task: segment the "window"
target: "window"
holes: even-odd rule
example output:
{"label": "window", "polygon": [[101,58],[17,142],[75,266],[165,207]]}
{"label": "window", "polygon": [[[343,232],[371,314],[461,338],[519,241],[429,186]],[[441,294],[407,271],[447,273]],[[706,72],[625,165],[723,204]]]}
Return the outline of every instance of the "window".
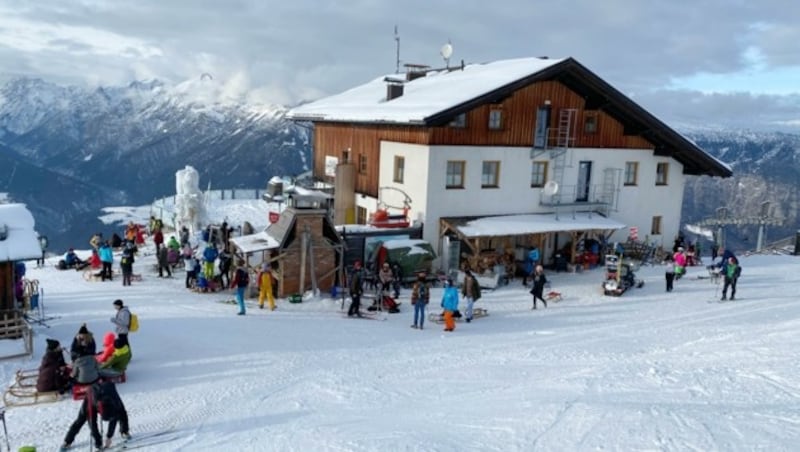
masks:
{"label": "window", "polygon": [[498,109],[492,109],[489,113],[489,121],[488,123],[489,129],[498,130],[502,129],[502,110]]}
{"label": "window", "polygon": [[656,185],[668,185],[668,162],[662,162],[657,164],[656,179]]}
{"label": "window", "polygon": [[548,162],[544,161],[533,161],[532,164],[531,183],[531,187],[542,187],[546,184],[547,178]]}
{"label": "window", "polygon": [[404,183],[404,157],[400,156],[395,156],[394,160],[393,181],[397,183]]}
{"label": "window", "polygon": [[587,112],[584,116],[584,134],[593,134],[597,133],[598,129],[598,120],[599,120],[597,112]]}
{"label": "window", "polygon": [[461,113],[454,118],[449,125],[452,127],[457,128],[465,128],[466,126],[466,115],[465,113]]}
{"label": "window", "polygon": [[633,186],[637,185],[638,175],[638,162],[626,162],[625,167],[625,176],[624,185],[629,186]]}
{"label": "window", "polygon": [[482,167],[481,188],[498,188],[500,161],[484,161]]}
{"label": "window", "polygon": [[357,206],[356,209],[356,220],[357,224],[366,224],[368,219],[367,209],[365,207]]}
{"label": "window", "polygon": [[359,173],[362,174],[366,174],[367,170],[367,156],[360,153],[359,158]]}
{"label": "window", "polygon": [[450,189],[453,188],[464,188],[464,181],[465,161],[447,161],[446,184],[446,188]]}
{"label": "window", "polygon": [[351,149],[349,148],[342,150],[342,163],[348,163],[352,160],[350,160],[351,154]]}
{"label": "window", "polygon": [[662,217],[660,216],[655,216],[652,218],[651,231],[650,235],[661,235],[662,233]]}

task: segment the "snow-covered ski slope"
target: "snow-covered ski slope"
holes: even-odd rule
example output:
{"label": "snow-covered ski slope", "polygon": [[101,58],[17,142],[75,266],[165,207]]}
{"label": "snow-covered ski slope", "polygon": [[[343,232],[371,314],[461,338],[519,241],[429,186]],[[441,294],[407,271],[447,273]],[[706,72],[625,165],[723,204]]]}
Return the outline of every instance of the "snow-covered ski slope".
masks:
{"label": "snow-covered ski slope", "polygon": [[[702,451],[797,450],[800,433],[800,257],[758,256],[740,258],[744,269],[735,302],[713,303],[722,287],[695,277],[707,274],[704,267],[689,268],[689,276],[676,282],[673,293],[665,293],[662,267],[645,267],[636,274],[647,283],[616,298],[601,295],[602,268],[578,274],[546,274],[565,299],[532,312],[529,293],[517,282],[485,294],[475,307],[487,308],[491,315],[444,334],[440,325],[426,322],[426,330],[409,329],[413,317],[407,289],[400,295],[402,313],[389,315],[386,322],[357,322],[342,317],[339,300],[307,300],[297,305],[279,299],[277,311],[248,308],[246,317],[236,316],[237,306],[218,302],[233,297],[231,293],[199,294],[184,290],[182,272],[174,279],[157,279],[152,255],[141,256],[133,269],[145,279],[125,288],[120,282],[86,282],[79,271],[55,271],[53,258],[45,269],[28,268],[28,277],[40,280],[51,327],[36,326],[34,357],[0,361],[0,377],[10,385],[16,369],[37,367],[48,336],[67,345],[84,321],[98,338],[111,329],[112,301],[121,297],[140,318],[141,330],[130,337],[134,357],[128,371],[128,382],[117,387],[130,413],[132,435],[175,429],[182,438],[144,450],[221,451],[560,451],[631,450]],[[33,444],[43,451],[57,450],[80,405],[65,399],[57,403],[9,408],[6,417],[12,448]],[[438,311],[442,289],[433,289],[429,311]],[[76,442],[87,444],[88,432],[84,427]]]}

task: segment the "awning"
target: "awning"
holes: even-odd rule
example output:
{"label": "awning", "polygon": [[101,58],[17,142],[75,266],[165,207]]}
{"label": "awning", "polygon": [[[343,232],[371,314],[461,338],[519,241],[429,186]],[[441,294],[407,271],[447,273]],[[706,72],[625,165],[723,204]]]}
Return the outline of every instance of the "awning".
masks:
{"label": "awning", "polygon": [[34,229],[35,223],[33,216],[24,204],[1,204],[0,209],[0,262],[14,261],[41,258],[42,250],[38,239],[38,235]]}
{"label": "awning", "polygon": [[508,236],[554,232],[560,232],[594,230],[615,230],[625,228],[626,225],[596,213],[567,213],[565,214],[534,214],[493,216],[473,219],[461,224],[455,225],[459,232],[466,237],[487,237]]}
{"label": "awning", "polygon": [[246,254],[278,248],[280,246],[279,242],[265,231],[262,231],[257,233],[243,236],[233,237],[230,240],[241,252]]}

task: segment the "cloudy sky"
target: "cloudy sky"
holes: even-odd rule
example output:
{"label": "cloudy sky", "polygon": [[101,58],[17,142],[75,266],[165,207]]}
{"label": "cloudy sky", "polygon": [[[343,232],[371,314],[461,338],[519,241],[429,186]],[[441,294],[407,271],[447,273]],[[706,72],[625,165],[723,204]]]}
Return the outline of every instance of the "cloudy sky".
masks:
{"label": "cloudy sky", "polygon": [[370,0],[297,0],[285,1],[263,0],[0,0],[0,81],[16,76],[34,76],[59,83],[120,84],[136,80],[156,78],[175,83],[209,74],[229,92],[245,93],[253,100],[290,104],[338,92],[396,69],[395,24],[399,30],[401,63],[441,64],[440,47],[449,40],[455,49],[451,61],[481,62],[528,56],[573,57],[661,118],[676,126],[729,124],[757,129],[800,129],[800,4],[795,0],[563,0],[405,0],[401,2]]}

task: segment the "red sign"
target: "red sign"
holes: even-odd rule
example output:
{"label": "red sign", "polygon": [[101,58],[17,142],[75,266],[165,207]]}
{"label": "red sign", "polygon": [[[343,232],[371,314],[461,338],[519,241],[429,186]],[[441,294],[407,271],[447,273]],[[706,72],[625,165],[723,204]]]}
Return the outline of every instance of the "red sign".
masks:
{"label": "red sign", "polygon": [[630,229],[629,235],[630,239],[634,241],[638,240],[638,227],[632,226]]}
{"label": "red sign", "polygon": [[280,217],[280,213],[272,211],[270,211],[269,214],[269,222],[272,224],[277,223]]}

